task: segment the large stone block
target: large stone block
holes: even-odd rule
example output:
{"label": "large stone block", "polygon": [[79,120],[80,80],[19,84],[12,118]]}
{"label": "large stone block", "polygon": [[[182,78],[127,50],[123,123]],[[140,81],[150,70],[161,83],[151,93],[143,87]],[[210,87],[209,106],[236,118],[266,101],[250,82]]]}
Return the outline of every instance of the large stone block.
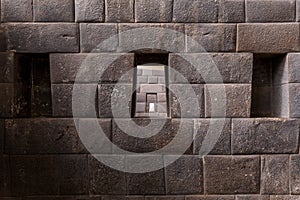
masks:
{"label": "large stone block", "polygon": [[300,193],[300,156],[298,155],[292,155],[290,158],[290,190],[292,194],[296,194],[299,195]]}
{"label": "large stone block", "polygon": [[205,176],[204,190],[206,194],[255,194],[260,192],[260,160],[259,156],[232,157],[218,156],[206,156],[204,159],[204,178]]}
{"label": "large stone block", "polygon": [[[171,117],[174,118],[189,118],[196,117],[194,118],[204,117],[204,89],[203,85],[197,84],[190,85],[180,84],[173,84],[169,86],[169,90],[171,94],[170,97],[170,101]],[[190,92],[194,92],[193,96],[192,94],[191,96]]]}
{"label": "large stone block", "polygon": [[174,2],[173,15],[173,21],[176,22],[217,22],[218,20],[218,2],[214,0],[208,0],[204,1],[198,0],[191,1],[187,0],[175,0]]}
{"label": "large stone block", "polygon": [[[203,161],[201,156],[183,156],[165,168],[166,190],[166,194],[175,194],[179,195],[190,194],[203,194]],[[171,156],[166,156],[164,158],[167,162],[169,159],[174,160]]]}
{"label": "large stone block", "polygon": [[10,23],[3,25],[6,35],[7,50],[12,51],[23,53],[37,53],[60,52],[79,52],[79,46],[78,39],[79,41],[78,25],[71,23],[47,23],[49,24],[41,23]]}
{"label": "large stone block", "polygon": [[[109,167],[102,163],[97,159],[96,160],[97,156],[95,154],[96,158],[90,155],[89,156],[88,160],[89,180],[89,193],[92,194],[118,195],[124,195],[126,194],[126,190],[125,173],[121,171],[118,171]],[[125,158],[124,156],[112,155],[99,155],[99,159],[105,159],[106,161],[118,166],[120,170],[121,169],[125,169]]]}
{"label": "large stone block", "polygon": [[[186,82],[178,74],[182,75],[189,83],[197,84],[202,83],[251,83],[252,81],[253,55],[248,53],[190,53],[188,54],[185,53],[181,54],[170,54],[169,59],[169,64],[171,69],[175,69],[178,73],[174,73],[174,71],[170,70],[170,83],[182,83]],[[201,70],[201,75],[197,70],[191,63],[198,63],[197,67],[202,67],[198,70]],[[192,62],[188,62],[189,59]]]}
{"label": "large stone block", "polygon": [[[118,28],[117,24],[91,24],[83,23],[81,24],[80,25],[80,35],[81,33],[80,40],[81,52],[111,52],[116,51],[118,44],[118,38],[117,36],[118,32]],[[105,42],[110,38],[109,42]]]}
{"label": "large stone block", "polygon": [[73,22],[75,13],[74,12],[75,8],[74,7],[74,0],[63,0],[65,1],[57,0],[33,0],[34,16],[34,21],[38,21],[57,22]]}
{"label": "large stone block", "polygon": [[186,197],[177,195],[169,196],[171,195],[167,195],[165,196],[145,196],[145,200],[185,200],[185,198]]}
{"label": "large stone block", "polygon": [[46,195],[56,195],[60,194],[62,195],[87,194],[88,190],[87,155],[56,155],[40,156],[10,156],[11,176],[15,178],[11,179],[12,185],[12,193],[17,196]]}
{"label": "large stone block", "polygon": [[134,22],[134,0],[105,0],[105,18],[106,22]]}
{"label": "large stone block", "polygon": [[287,155],[277,155],[275,156],[262,156],[262,160],[261,163],[262,167],[261,182],[261,190],[262,194],[289,194],[289,156]]}
{"label": "large stone block", "polygon": [[238,195],[240,196],[236,196],[236,200],[269,200],[270,198],[270,196],[266,195]]}
{"label": "large stone block", "polygon": [[[56,84],[69,83],[74,83],[77,75],[77,82],[88,83],[111,83],[124,82],[131,83],[133,82],[134,64],[134,54],[129,53],[125,54],[115,53],[117,54],[51,54],[50,57],[51,82]],[[103,74],[100,76],[101,72]],[[111,63],[108,62],[111,60]]]}
{"label": "large stone block", "polygon": [[195,195],[193,196],[186,196],[186,200],[233,200],[236,198],[232,195],[206,195]]}
{"label": "large stone block", "polygon": [[117,195],[113,195],[115,196],[102,196],[101,200],[144,200],[144,196],[135,196],[131,195],[129,196],[125,195],[123,196]]}
{"label": "large stone block", "polygon": [[298,195],[271,195],[270,198],[270,200],[299,200],[300,198],[300,196]]}
{"label": "large stone block", "polygon": [[186,35],[190,37],[187,38],[187,52],[205,52],[203,51],[212,52],[219,52],[217,51],[226,52],[236,51],[236,25],[230,24],[185,24]]}
{"label": "large stone block", "polygon": [[78,22],[103,22],[104,20],[104,0],[75,0],[75,21]]}
{"label": "large stone block", "polygon": [[220,22],[244,22],[245,20],[245,0],[221,0],[219,1],[218,20]]}
{"label": "large stone block", "polygon": [[284,53],[288,52],[299,51],[300,49],[299,24],[295,23],[287,23],[283,24],[275,23],[262,23],[258,24],[258,23],[249,24],[245,24],[240,24],[236,27],[238,27],[238,31],[237,51],[260,53]]}
{"label": "large stone block", "polygon": [[0,200],[2,196],[3,197],[7,196],[8,197],[14,195],[11,191],[11,184],[10,165],[10,161],[8,156],[0,155]]}
{"label": "large stone block", "polygon": [[135,0],[135,21],[138,22],[171,22],[172,20],[172,16],[173,0],[155,0],[151,1],[145,0]]}
{"label": "large stone block", "polygon": [[249,22],[294,22],[295,20],[295,13],[296,7],[295,0],[263,0],[246,0],[246,21]]}
{"label": "large stone block", "polygon": [[16,71],[15,62],[15,58],[14,53],[2,52],[4,53],[0,53],[0,83],[13,83],[15,80],[15,75]]}
{"label": "large stone block", "polygon": [[32,9],[32,0],[20,0],[16,1],[6,0],[2,0],[1,3],[1,21],[4,22],[18,22],[16,21],[24,22],[28,21],[28,22],[32,21],[33,10]]}
{"label": "large stone block", "polygon": [[[251,84],[228,84],[218,85],[206,84],[205,87],[205,117],[232,117],[234,118],[239,117],[250,117],[251,97]],[[225,104],[225,108],[223,107]],[[213,100],[213,105],[212,103]]]}
{"label": "large stone block", "polygon": [[232,154],[263,154],[298,153],[298,144],[299,126],[297,120],[291,120],[271,118],[269,119],[257,118],[259,119],[232,119]]}
{"label": "large stone block", "polygon": [[296,0],[296,21],[299,22],[300,20],[300,1],[298,0]]}
{"label": "large stone block", "polygon": [[[193,153],[197,155],[202,153],[202,151],[200,152],[201,148],[207,147],[208,144],[212,145],[209,154],[212,155],[222,155],[224,154],[229,155],[231,152],[231,121],[228,119],[223,120],[221,119],[199,119],[194,121],[194,144]],[[206,145],[204,142],[205,139],[208,139]],[[209,137],[208,133],[213,135]],[[220,133],[216,131],[220,129]],[[205,138],[208,137],[210,138]]]}

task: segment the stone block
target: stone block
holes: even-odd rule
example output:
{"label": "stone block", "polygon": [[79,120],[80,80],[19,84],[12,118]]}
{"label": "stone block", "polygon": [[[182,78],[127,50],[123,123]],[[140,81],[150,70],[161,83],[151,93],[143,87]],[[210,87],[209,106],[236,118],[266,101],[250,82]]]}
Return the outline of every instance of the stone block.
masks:
{"label": "stone block", "polygon": [[35,156],[10,156],[11,172],[11,176],[15,178],[11,179],[12,185],[12,193],[17,196],[47,195],[57,195],[59,194],[64,195],[87,194],[88,187],[87,174],[87,155],[49,155],[41,156],[37,155]]}
{"label": "stone block", "polygon": [[81,32],[80,40],[81,52],[112,52],[116,51],[118,44],[118,38],[117,36],[118,32],[118,28],[117,24],[110,24],[112,23],[102,24],[83,23],[81,24],[80,25],[80,34]]}
{"label": "stone block", "polygon": [[231,195],[225,195],[227,196],[223,195],[193,195],[191,196],[186,196],[186,200],[235,200],[235,197]]}
{"label": "stone block", "polygon": [[33,0],[34,16],[34,21],[43,22],[73,22],[75,13],[74,12],[75,8],[74,4],[74,0],[63,0],[65,1],[57,0]]}
{"label": "stone block", "polygon": [[172,16],[173,0],[155,0],[151,1],[145,0],[135,0],[135,21],[138,22],[171,22],[172,20]]}
{"label": "stone block", "polygon": [[[203,117],[204,115],[204,89],[203,85],[197,84],[188,85],[182,84],[173,84],[169,86],[170,96],[171,97],[170,101],[171,117],[174,118],[191,118],[195,117],[196,118]],[[191,97],[191,92],[195,92],[194,93]]]}
{"label": "stone block", "polygon": [[125,173],[121,171],[118,171],[107,166],[99,161],[98,159],[104,159],[108,162],[112,163],[115,165],[119,166],[120,169],[125,169],[125,157],[116,155],[93,155],[97,157],[96,158],[89,154],[88,162],[89,178],[89,193],[92,194],[118,195],[126,195],[126,190]]}
{"label": "stone block", "polygon": [[260,192],[260,160],[259,156],[245,156],[241,157],[233,156],[235,157],[215,156],[206,156],[204,159],[204,190],[205,194],[256,194]]}
{"label": "stone block", "polygon": [[270,198],[270,196],[266,195],[238,195],[237,197],[236,195],[236,200],[269,200]]}
{"label": "stone block", "polygon": [[120,23],[127,22],[134,22],[134,0],[105,0],[105,18],[106,22],[116,22]]}
{"label": "stone block", "polygon": [[[170,69],[170,83],[183,83],[187,81],[181,79],[182,75],[188,82],[193,84],[206,83],[252,83],[253,55],[248,53],[190,53],[188,54],[184,53],[182,54],[170,54],[169,60],[169,64],[171,68],[176,70],[179,73],[174,73],[174,71]],[[200,72],[194,67],[200,67],[201,65]],[[193,63],[197,63],[197,66],[193,66]]]}
{"label": "stone block", "polygon": [[299,195],[300,193],[300,159],[299,155],[292,155],[290,158],[290,188],[291,194],[295,194]]}
{"label": "stone block", "polygon": [[113,196],[103,196],[101,200],[144,200],[144,197],[142,196],[136,196],[132,195],[128,196],[124,195],[124,196],[117,195],[117,196],[115,195]]}
{"label": "stone block", "polygon": [[209,0],[205,1],[197,0],[192,1],[186,0],[175,0],[174,2],[173,15],[173,21],[176,22],[217,22],[218,20],[218,2],[213,0]]}
{"label": "stone block", "polygon": [[234,22],[245,22],[245,0],[220,0],[219,3],[218,17],[218,21],[223,23]]}
{"label": "stone block", "polygon": [[79,36],[78,25],[73,23],[11,23],[3,25],[6,35],[7,50],[16,52],[21,53],[38,53],[61,52],[79,52]]}
{"label": "stone block", "polygon": [[29,22],[33,20],[32,17],[33,13],[32,6],[32,0],[20,0],[16,1],[6,0],[2,0],[1,3],[1,21],[4,22]]}
{"label": "stone block", "polygon": [[261,163],[262,167],[261,182],[261,193],[264,194],[268,195],[273,194],[289,194],[289,156],[287,155],[277,155],[275,156],[262,156],[262,160]]}
{"label": "stone block", "polygon": [[78,22],[103,22],[104,20],[104,0],[75,0],[75,21]]}
{"label": "stone block", "polygon": [[298,0],[296,0],[296,21],[299,22],[300,20],[300,1]]}
{"label": "stone block", "polygon": [[264,118],[259,118],[255,119],[232,119],[232,154],[273,154],[294,153],[298,153],[298,142],[299,126],[297,120],[289,120],[283,119],[269,118],[263,119]]}
{"label": "stone block", "polygon": [[13,83],[15,80],[16,68],[15,65],[15,58],[14,53],[2,52],[4,53],[0,53],[0,83]]}
{"label": "stone block", "polygon": [[169,196],[171,195],[168,195],[164,196],[147,196],[146,195],[145,200],[185,200],[185,197],[183,196],[175,195]]}
{"label": "stone block", "polygon": [[[231,117],[235,118],[240,117],[250,117],[251,99],[251,84],[229,84],[217,85],[207,84],[204,89],[205,97],[205,117]],[[211,103],[213,99],[213,104]],[[225,108],[223,107],[225,104]]]}
{"label": "stone block", "polygon": [[231,52],[236,50],[236,25],[232,24],[186,24],[185,27],[186,33],[188,37],[187,40],[187,52],[193,52],[197,53],[206,51],[209,52]]}
{"label": "stone block", "polygon": [[[73,92],[73,84],[52,84],[51,89],[52,87],[52,106],[53,116],[58,117],[95,117],[97,112],[96,110],[97,100],[97,84],[86,84],[76,85],[76,92]],[[73,107],[77,109],[75,114],[72,105],[73,98],[77,100],[73,102],[80,103],[80,105]]]}
{"label": "stone block", "polygon": [[131,104],[132,96],[132,85],[128,84],[120,85],[117,86],[112,84],[102,84],[98,86],[98,104],[99,114],[100,118],[130,118],[131,114],[132,102]]}
{"label": "stone block", "polygon": [[249,22],[294,22],[296,14],[295,13],[296,7],[295,0],[278,0],[274,1],[266,0],[246,0],[246,21]]}
{"label": "stone block", "polygon": [[284,23],[286,24],[280,23],[254,23],[250,24],[246,23],[247,24],[238,24],[237,29],[238,38],[237,45],[237,51],[249,52],[258,53],[284,53],[288,52],[299,51],[300,49],[299,24],[295,23]]}
{"label": "stone block", "polygon": [[5,129],[4,120],[0,119],[0,157],[3,153],[4,151],[4,139]]}
{"label": "stone block", "polygon": [[11,191],[11,180],[10,169],[11,171],[10,165],[10,161],[8,156],[0,155],[0,200],[2,196],[3,197],[7,196],[8,197],[14,195]]}
{"label": "stone block", "polygon": [[300,198],[300,196],[296,195],[271,195],[270,198],[270,200],[299,200]]}
{"label": "stone block", "polygon": [[[166,193],[169,194],[183,195],[186,194],[203,194],[203,162],[202,157],[198,156],[183,156],[165,168],[166,189]],[[164,159],[169,161],[169,159],[174,160],[171,156],[165,156]]]}
{"label": "stone block", "polygon": [[165,87],[164,85],[152,84],[142,84],[140,87],[140,92],[143,93],[161,93],[165,92]]}
{"label": "stone block", "polygon": [[[77,82],[88,83],[111,83],[124,82],[131,83],[133,82],[134,64],[134,54],[130,53],[126,54],[117,53],[109,54],[105,53],[95,54],[88,54],[84,53],[82,54],[50,54],[50,61],[51,83],[59,84],[70,83],[74,83],[77,75]],[[112,63],[109,63],[110,59]]]}
{"label": "stone block", "polygon": [[[203,148],[210,144],[212,145],[209,154],[212,155],[224,155],[222,154],[229,155],[231,152],[231,121],[228,119],[220,120],[222,119],[198,119],[194,121],[194,144],[193,153],[197,155],[199,155],[203,152],[200,153],[201,148]],[[206,144],[203,143],[205,139],[208,139]],[[208,132],[212,136],[208,137]],[[216,130],[220,130],[221,129],[220,133]],[[223,123],[223,127],[221,126]]]}

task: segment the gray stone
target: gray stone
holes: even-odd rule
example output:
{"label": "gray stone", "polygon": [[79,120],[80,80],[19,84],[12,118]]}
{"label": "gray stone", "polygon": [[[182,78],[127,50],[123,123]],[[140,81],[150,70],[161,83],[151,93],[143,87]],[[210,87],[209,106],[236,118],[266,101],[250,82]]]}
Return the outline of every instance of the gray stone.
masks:
{"label": "gray stone", "polygon": [[220,0],[219,3],[218,21],[223,23],[226,22],[245,22],[245,0]]}
{"label": "gray stone", "polygon": [[264,194],[289,194],[289,156],[287,155],[277,155],[275,156],[262,156],[262,160],[261,166],[262,164],[261,185],[261,193]]}
{"label": "gray stone", "polygon": [[106,160],[110,159],[110,163],[114,163],[112,164],[117,165],[122,169],[125,169],[125,158],[124,156],[112,155],[93,155],[97,157],[96,158],[91,155],[90,154],[88,159],[89,181],[89,193],[92,194],[118,195],[124,195],[126,194],[126,190],[125,173],[121,171],[118,171],[107,166],[96,159],[99,156],[100,159],[106,159]]}
{"label": "gray stone", "polygon": [[74,14],[75,16],[74,9],[75,11],[74,4],[74,0],[63,0],[65,1],[57,0],[33,0],[34,16],[34,21],[53,22],[74,22]]}
{"label": "gray stone", "polygon": [[[250,117],[251,99],[251,84],[230,84],[218,85],[206,84],[204,92],[205,94],[205,117],[232,117],[234,118],[239,117]],[[214,101],[212,105],[212,100]],[[225,104],[225,108],[223,107]]]}
{"label": "gray stone", "polygon": [[300,193],[300,156],[298,155],[292,155],[290,158],[290,190],[292,194],[296,194],[299,195]]}
{"label": "gray stone", "polygon": [[[171,117],[174,118],[190,118],[194,117],[196,118],[203,117],[204,115],[204,89],[203,85],[197,84],[188,85],[182,84],[173,84],[169,86],[171,99],[170,100]],[[194,92],[194,96],[191,96],[190,92]]]}
{"label": "gray stone", "polygon": [[1,21],[4,22],[18,22],[16,21],[24,22],[28,21],[28,22],[32,21],[33,10],[32,9],[32,0],[20,0],[16,1],[6,0],[1,0]]}
{"label": "gray stone", "polygon": [[138,22],[171,22],[172,20],[172,14],[173,0],[154,0],[150,1],[146,0],[135,0],[135,21]]}
{"label": "gray stone", "polygon": [[296,195],[271,195],[270,198],[270,200],[299,200],[300,198],[300,196]]}
{"label": "gray stone", "polygon": [[[207,51],[208,52],[219,52],[217,51],[226,52],[231,52],[236,50],[236,25],[230,24],[185,24],[185,28],[187,36],[189,36],[187,40],[187,52],[195,52],[195,53]],[[195,44],[196,41],[199,44]]]}
{"label": "gray stone", "polygon": [[198,196],[194,195],[196,196],[186,196],[186,200],[235,200],[235,197],[230,195],[223,196],[221,195],[196,195]]}
{"label": "gray stone", "polygon": [[[212,133],[214,137],[217,137],[217,141],[210,141],[209,139],[209,143],[214,142],[216,143],[213,146],[213,147],[209,153],[211,155],[224,155],[222,154],[229,155],[231,152],[231,121],[228,119],[224,120],[216,119],[199,119],[194,121],[194,132],[195,130],[194,139],[194,151],[193,149],[194,154],[200,154],[200,149],[206,146],[203,146],[208,144],[203,144],[204,140],[205,140],[209,130],[213,132],[209,132],[211,135]],[[225,124],[222,128],[221,133],[219,133],[215,131],[219,126],[219,125],[223,123]]]}
{"label": "gray stone", "polygon": [[132,196],[134,195],[127,196],[123,195],[125,196],[113,195],[115,196],[103,196],[101,200],[144,200],[144,196]]}
{"label": "gray stone", "polygon": [[50,23],[52,24],[38,23],[25,24],[19,23],[10,23],[8,24],[4,24],[3,27],[5,30],[6,34],[7,50],[23,53],[37,53],[60,52],[78,52],[79,50],[78,35],[79,37],[78,29],[78,25],[73,23]]}
{"label": "gray stone", "polygon": [[245,24],[238,24],[238,31],[237,51],[247,52],[262,53],[284,53],[288,52],[299,51],[300,49],[299,24],[295,23],[284,23],[286,24],[278,23]]}
{"label": "gray stone", "polygon": [[[117,24],[101,24],[83,23],[81,24],[80,25],[80,34],[81,32],[80,40],[81,52],[111,52],[115,51],[118,45],[118,37],[116,36],[118,33],[118,28]],[[113,38],[109,40],[111,42],[104,42],[108,40],[107,39],[111,38],[112,36]]]}
{"label": "gray stone", "polygon": [[104,0],[75,0],[75,21],[78,22],[103,22],[104,20]]}
{"label": "gray stone", "polygon": [[261,119],[232,119],[232,154],[269,154],[298,153],[298,140],[299,128],[297,120],[291,120],[271,118]]}
{"label": "gray stone", "polygon": [[232,157],[218,156],[206,156],[204,159],[204,182],[204,188],[205,194],[255,194],[260,192],[260,160],[259,156],[243,156],[238,157],[236,156]]}
{"label": "gray stone", "polygon": [[[170,67],[176,70],[181,75],[185,77],[189,83],[227,83],[251,83],[252,81],[253,55],[248,53],[191,53],[187,54],[183,53],[184,54],[170,54],[169,63]],[[170,83],[184,83],[185,81],[172,70],[170,70]],[[194,63],[200,63],[196,66],[201,66],[201,74],[197,70],[194,66],[185,59],[190,59]],[[219,70],[216,73],[216,67]],[[221,74],[221,78],[217,75]]]}
{"label": "gray stone", "polygon": [[145,200],[185,200],[185,198],[186,197],[177,195],[169,196],[171,195],[167,195],[165,196],[145,196]]}
{"label": "gray stone", "polygon": [[296,14],[295,13],[296,7],[295,0],[263,0],[246,0],[246,21],[249,22],[294,22]]}
{"label": "gray stone", "polygon": [[271,198],[267,195],[238,195],[240,196],[236,196],[236,200],[268,200]]}
{"label": "gray stone", "polygon": [[[104,53],[98,54],[88,54],[84,53],[82,54],[50,54],[50,61],[51,83],[59,84],[66,83],[74,83],[77,75],[77,82],[88,83],[111,83],[124,82],[131,83],[133,82],[134,64],[134,54],[130,53],[126,54],[115,53],[111,54]],[[109,65],[105,66],[105,63],[108,63],[109,59],[113,62]]]}
{"label": "gray stone", "polygon": [[187,0],[175,0],[174,2],[173,15],[173,21],[176,22],[217,22],[218,20],[218,2],[214,0],[208,0],[204,1],[200,0],[195,0],[191,1]]}
{"label": "gray stone", "polygon": [[106,22],[134,22],[134,0],[105,0],[105,11],[106,15],[105,18]]}
{"label": "gray stone", "polygon": [[[183,156],[165,168],[166,190],[166,194],[175,194],[179,195],[190,194],[199,194],[203,193],[203,161],[201,156]],[[169,159],[174,160],[174,157],[170,156],[165,156],[164,158],[167,162]]]}
{"label": "gray stone", "polygon": [[300,1],[298,0],[296,0],[296,21],[299,22],[300,20]]}

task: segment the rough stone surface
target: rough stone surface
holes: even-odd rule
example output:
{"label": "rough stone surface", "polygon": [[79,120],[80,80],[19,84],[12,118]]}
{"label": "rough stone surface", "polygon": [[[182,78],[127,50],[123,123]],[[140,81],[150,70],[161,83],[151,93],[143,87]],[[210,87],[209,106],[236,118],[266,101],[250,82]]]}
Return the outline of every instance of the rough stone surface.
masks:
{"label": "rough stone surface", "polygon": [[295,20],[295,13],[296,7],[295,0],[278,0],[274,1],[266,0],[246,0],[246,21],[249,22],[294,22]]}
{"label": "rough stone surface", "polygon": [[105,0],[105,14],[106,14],[105,18],[106,22],[123,22],[121,23],[128,22],[134,22],[134,0]]}
{"label": "rough stone surface", "polygon": [[236,200],[268,200],[271,198],[267,195],[239,195],[241,196],[236,196]]}
{"label": "rough stone surface", "polygon": [[[199,194],[203,193],[203,173],[202,175],[203,167],[203,162],[201,156],[182,156],[177,160],[173,163],[165,168],[166,182],[166,194],[175,194],[179,195],[190,194]],[[165,160],[172,159],[172,156],[165,156],[164,158]]]}
{"label": "rough stone surface", "polygon": [[61,24],[53,23],[46,24],[44,23],[11,23],[3,25],[5,29],[6,35],[7,50],[14,51],[22,53],[36,53],[59,52],[78,52],[79,48],[78,37],[78,25],[71,23],[59,23]]}
{"label": "rough stone surface", "polygon": [[184,196],[175,195],[171,196],[167,195],[168,196],[147,196],[146,195],[145,200],[185,200]]}
{"label": "rough stone surface", "polygon": [[15,68],[15,57],[13,53],[8,53],[4,52],[6,53],[0,53],[0,82],[3,83],[13,83],[15,79],[14,79],[16,71]]}
{"label": "rough stone surface", "polygon": [[262,156],[262,160],[261,163],[262,167],[261,182],[261,190],[262,194],[289,194],[289,156],[287,155],[277,155],[275,156]]}
{"label": "rough stone surface", "polygon": [[235,198],[234,196],[230,195],[223,196],[221,195],[196,195],[198,196],[194,195],[196,196],[186,196],[186,200],[234,200]]}
{"label": "rough stone surface", "polygon": [[172,20],[172,14],[173,0],[154,0],[150,1],[146,0],[135,0],[135,21],[138,22],[171,22]]}
{"label": "rough stone surface", "polygon": [[[80,24],[80,34],[81,32],[80,40],[81,52],[111,52],[115,51],[118,45],[118,37],[116,36],[118,32],[118,29],[117,24],[97,24],[87,23],[84,23]],[[110,42],[104,42],[108,39],[111,38],[112,37],[114,37],[108,41]]]}
{"label": "rough stone surface", "polygon": [[[215,143],[209,153],[211,155],[229,155],[231,152],[231,121],[228,119],[223,120],[219,119],[199,119],[194,121],[194,144],[193,153],[199,155],[197,154],[201,155],[200,150],[205,147],[206,143],[203,143],[209,133],[213,135],[213,136],[217,138],[217,141],[212,141],[215,142]],[[221,133],[218,133],[216,130],[220,130],[221,129]],[[220,126],[222,127],[219,129],[217,128]]]}
{"label": "rough stone surface", "polygon": [[295,23],[288,23],[284,24],[274,23],[269,23],[251,24],[247,23],[245,24],[240,24],[236,27],[238,27],[238,31],[237,51],[260,53],[283,53],[296,51],[300,50],[299,24]]}
{"label": "rough stone surface", "polygon": [[[170,54],[169,60],[169,64],[172,69],[174,69],[187,79],[188,82],[193,84],[206,83],[251,83],[252,81],[253,55],[246,53],[193,53],[184,53],[182,54]],[[185,81],[179,76],[170,69],[170,83],[184,83]],[[194,68],[201,65],[201,74]],[[193,63],[197,63],[199,64],[193,67]],[[191,63],[187,61],[191,59]],[[218,73],[214,70],[218,69]],[[221,75],[221,78],[218,76]]]}
{"label": "rough stone surface", "polygon": [[292,194],[296,194],[299,195],[300,193],[300,159],[299,155],[292,155],[290,158],[290,190]]}
{"label": "rough stone surface", "polygon": [[296,21],[299,22],[300,20],[300,1],[298,0],[296,0]]}
{"label": "rough stone surface", "polygon": [[34,21],[38,21],[57,22],[73,22],[74,20],[74,0],[63,0],[65,1],[57,0],[33,0],[34,16]]}
{"label": "rough stone surface", "polygon": [[4,133],[5,131],[4,120],[0,119],[0,156],[3,154],[4,150]]}
{"label": "rough stone surface", "polygon": [[218,20],[220,22],[244,22],[245,20],[245,0],[221,0],[219,1]]}
{"label": "rough stone surface", "polygon": [[[199,84],[186,85],[184,84],[173,84],[169,86],[171,99],[170,101],[171,107],[171,117],[174,118],[189,118],[196,117],[194,118],[203,117],[204,115],[204,103],[203,105],[204,99],[204,89],[203,85]],[[194,92],[193,96],[190,95],[190,92]],[[195,98],[192,97],[197,97]]]}
{"label": "rough stone surface", "polygon": [[300,83],[300,68],[299,70],[300,54],[298,53],[291,53],[287,54],[286,58],[282,60],[277,68],[273,74],[273,80],[275,85],[290,83]]}
{"label": "rough stone surface", "polygon": [[144,200],[144,197],[140,196],[132,196],[134,195],[127,196],[123,195],[125,196],[113,195],[115,196],[102,196],[102,199],[100,200]]}
{"label": "rough stone surface", "polygon": [[28,21],[28,22],[32,21],[33,10],[32,9],[32,0],[20,0],[16,1],[6,0],[1,0],[1,21],[4,22],[18,22],[16,21],[24,22]]}
{"label": "rough stone surface", "polygon": [[104,20],[104,0],[75,0],[75,21],[78,22],[103,22]]}
{"label": "rough stone surface", "polygon": [[[231,117],[235,118],[240,117],[250,117],[251,97],[251,84],[232,84],[217,85],[207,84],[204,91],[205,95],[205,117]],[[215,102],[212,105],[212,99]],[[222,107],[226,104],[226,108]]]}
{"label": "rough stone surface", "polygon": [[259,156],[236,157],[206,156],[204,159],[204,175],[205,179],[204,188],[205,194],[254,194],[259,193],[260,185],[260,163]]}
{"label": "rough stone surface", "polygon": [[[236,25],[230,24],[185,24],[185,28],[187,36],[189,36],[187,40],[187,52],[205,52],[203,51],[212,52],[231,52],[236,50]],[[193,42],[196,41],[197,43]]]}
{"label": "rough stone surface", "polygon": [[270,200],[299,200],[300,198],[300,196],[296,195],[271,195],[270,198]]}
{"label": "rough stone surface", "polygon": [[1,198],[1,197],[10,196],[12,195],[11,188],[11,180],[10,173],[9,158],[8,156],[0,155],[0,200]]}
{"label": "rough stone surface", "polygon": [[263,119],[232,119],[232,154],[263,154],[298,153],[298,140],[299,128],[297,120],[291,120],[271,118]]}
{"label": "rough stone surface", "polygon": [[209,0],[205,1],[197,0],[192,1],[186,0],[175,0],[174,2],[173,15],[173,21],[176,22],[217,22],[218,20],[218,5],[217,1],[213,0]]}

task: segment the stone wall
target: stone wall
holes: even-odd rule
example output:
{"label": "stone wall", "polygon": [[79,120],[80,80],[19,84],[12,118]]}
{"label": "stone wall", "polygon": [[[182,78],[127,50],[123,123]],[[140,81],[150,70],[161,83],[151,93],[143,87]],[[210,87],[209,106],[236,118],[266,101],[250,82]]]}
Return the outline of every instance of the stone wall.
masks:
{"label": "stone wall", "polygon": [[[69,200],[89,199],[102,200],[124,199],[149,200],[293,200],[300,199],[300,165],[299,144],[300,86],[300,0],[1,0],[0,53],[0,200],[50,200],[54,199]],[[80,128],[89,134],[93,116],[94,112],[104,133],[112,143],[125,150],[138,153],[152,152],[169,144],[177,134],[191,138],[193,142],[185,149],[185,153],[173,163],[161,169],[145,173],[130,173],[113,169],[100,162],[93,156],[79,136]],[[149,119],[135,117],[137,96],[134,92],[137,73],[136,66],[149,63],[158,63],[166,66],[166,97],[168,117],[152,119],[152,123],[159,124],[163,118],[166,122],[156,135],[148,138],[139,138],[128,135],[124,126],[130,131],[132,121],[141,126],[147,126]],[[210,127],[222,121],[224,125],[214,147],[205,156],[199,155]],[[125,156],[119,154],[119,149],[109,143],[95,154],[120,155],[118,162],[127,166]],[[159,162],[166,163],[179,154],[180,144],[161,156]],[[144,40],[141,46],[176,47],[174,51],[147,48],[131,51],[131,47]],[[129,31],[142,28],[157,30],[155,35],[134,35]],[[78,99],[83,106],[73,119],[72,97]],[[204,70],[201,74],[185,58],[189,58],[201,64]],[[75,82],[86,91],[76,96],[72,94]],[[220,105],[225,100],[225,114],[213,111],[214,105]],[[113,114],[111,107],[116,98],[121,103],[116,105],[119,111]],[[221,81],[212,77],[214,65],[221,76]],[[226,99],[214,98],[223,88],[226,95]],[[175,37],[167,37],[165,29],[176,31]],[[105,71],[104,62],[110,59],[114,60]],[[99,80],[94,80],[92,75],[98,76]],[[179,124],[185,125],[179,130]],[[197,103],[199,110],[194,110]],[[214,62],[206,61],[208,57]],[[180,98],[178,92],[185,96]],[[101,145],[95,141],[94,146]],[[104,42],[112,37],[109,43]]]}

